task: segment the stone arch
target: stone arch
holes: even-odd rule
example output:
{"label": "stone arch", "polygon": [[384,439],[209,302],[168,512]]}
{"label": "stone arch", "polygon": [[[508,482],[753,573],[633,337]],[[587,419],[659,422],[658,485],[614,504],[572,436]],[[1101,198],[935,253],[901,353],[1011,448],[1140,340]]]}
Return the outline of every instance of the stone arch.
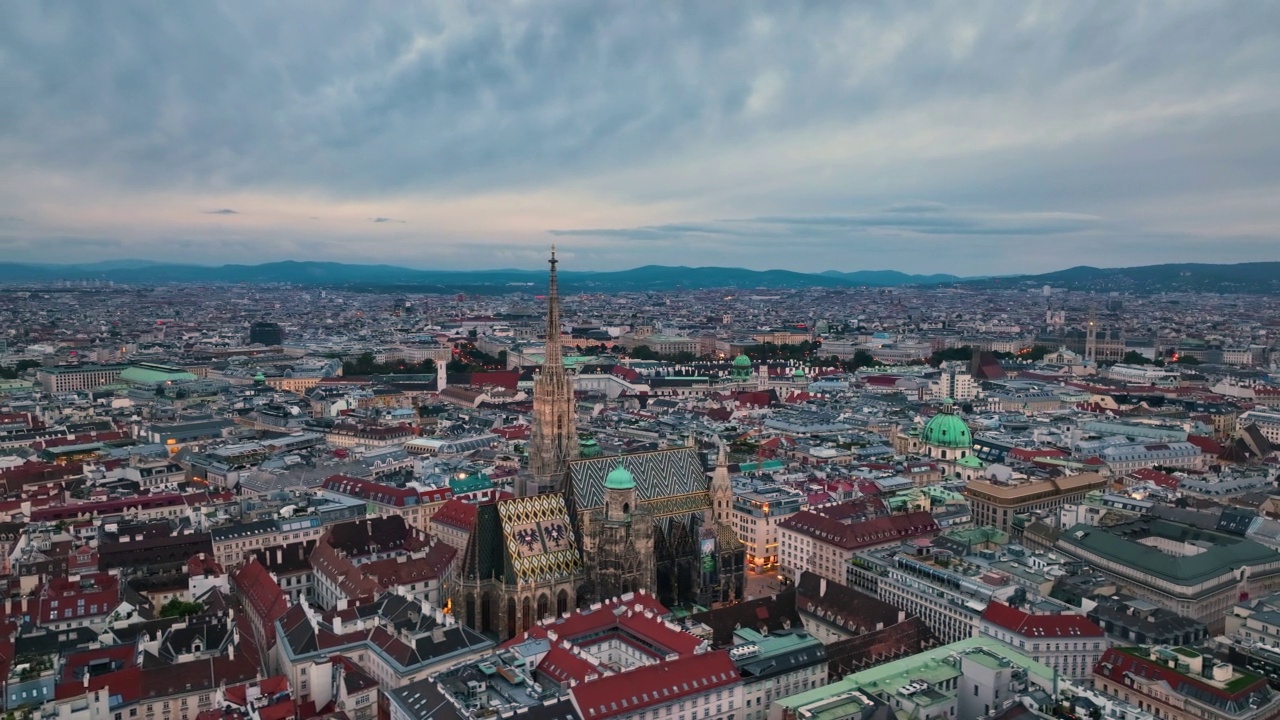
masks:
{"label": "stone arch", "polygon": [[477,628],[477,618],[476,613],[477,609],[476,604],[477,603],[476,594],[473,592],[467,594],[464,601],[464,622],[468,627]]}
{"label": "stone arch", "polygon": [[630,506],[628,502],[623,502],[622,512],[624,516],[630,514]]}
{"label": "stone arch", "polygon": [[521,605],[521,617],[519,631],[523,631],[529,628],[533,622],[533,601],[530,595],[525,595],[522,600]]}
{"label": "stone arch", "polygon": [[568,591],[562,588],[557,594],[556,611],[557,616],[563,615],[564,613],[568,612],[571,606]]}
{"label": "stone arch", "polygon": [[550,598],[545,592],[538,595],[536,609],[536,619],[540,620],[546,617],[550,611]]}
{"label": "stone arch", "polygon": [[517,625],[517,605],[514,597],[508,597],[507,600],[506,636],[510,637],[518,634]]}

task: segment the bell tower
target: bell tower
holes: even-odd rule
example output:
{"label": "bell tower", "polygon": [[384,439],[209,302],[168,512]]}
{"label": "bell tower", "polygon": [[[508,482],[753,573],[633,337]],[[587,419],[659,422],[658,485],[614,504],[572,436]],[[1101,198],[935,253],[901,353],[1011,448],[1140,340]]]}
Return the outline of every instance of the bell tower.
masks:
{"label": "bell tower", "polygon": [[716,465],[711,479],[709,491],[712,507],[716,520],[720,523],[732,526],[731,522],[733,511],[732,505],[734,497],[728,468],[728,460],[725,446],[721,443],[719,447]]}
{"label": "bell tower", "polygon": [[529,468],[533,478],[526,486],[525,495],[541,494],[566,489],[569,460],[577,458],[578,448],[575,415],[575,402],[572,382],[563,366],[558,287],[556,269],[558,263],[553,245],[550,261],[546,340],[543,364],[534,382],[533,424],[529,446]]}

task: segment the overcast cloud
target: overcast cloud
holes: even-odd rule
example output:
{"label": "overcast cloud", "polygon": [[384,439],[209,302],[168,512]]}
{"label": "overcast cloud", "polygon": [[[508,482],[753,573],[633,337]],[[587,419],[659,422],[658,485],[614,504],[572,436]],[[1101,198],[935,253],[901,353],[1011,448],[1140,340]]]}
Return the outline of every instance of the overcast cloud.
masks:
{"label": "overcast cloud", "polygon": [[130,257],[206,263],[316,259],[446,268],[537,267],[552,241],[562,248],[566,269],[617,269],[650,263],[820,270],[892,269],[969,274],[1037,272],[1079,264],[1114,266],[1171,261],[1280,260],[1280,4],[1260,2],[668,3],[582,2],[85,2],[0,3],[0,256],[14,260],[60,262]]}

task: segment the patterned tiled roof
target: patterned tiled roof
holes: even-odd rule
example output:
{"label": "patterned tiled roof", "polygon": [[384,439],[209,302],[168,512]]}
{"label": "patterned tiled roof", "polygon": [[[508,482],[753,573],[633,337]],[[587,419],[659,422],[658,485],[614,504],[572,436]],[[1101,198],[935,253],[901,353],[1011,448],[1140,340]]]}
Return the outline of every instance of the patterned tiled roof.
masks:
{"label": "patterned tiled roof", "polygon": [[582,459],[569,462],[569,470],[575,494],[574,500],[578,509],[583,510],[602,506],[604,502],[604,483],[607,475],[622,464],[635,478],[637,495],[641,501],[708,491],[709,480],[696,451],[691,448],[674,448],[662,450],[617,456]]}

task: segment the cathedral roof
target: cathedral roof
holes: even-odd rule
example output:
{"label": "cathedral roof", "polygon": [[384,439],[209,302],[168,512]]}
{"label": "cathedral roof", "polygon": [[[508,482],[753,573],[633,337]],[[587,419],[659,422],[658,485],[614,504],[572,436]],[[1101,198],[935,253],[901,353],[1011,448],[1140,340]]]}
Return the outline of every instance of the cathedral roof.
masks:
{"label": "cathedral roof", "polygon": [[693,448],[680,447],[616,456],[604,456],[573,460],[568,463],[574,496],[574,504],[579,511],[603,506],[606,478],[621,464],[633,475],[638,500],[647,501],[701,493],[704,500],[709,487],[709,481],[699,456]]}

